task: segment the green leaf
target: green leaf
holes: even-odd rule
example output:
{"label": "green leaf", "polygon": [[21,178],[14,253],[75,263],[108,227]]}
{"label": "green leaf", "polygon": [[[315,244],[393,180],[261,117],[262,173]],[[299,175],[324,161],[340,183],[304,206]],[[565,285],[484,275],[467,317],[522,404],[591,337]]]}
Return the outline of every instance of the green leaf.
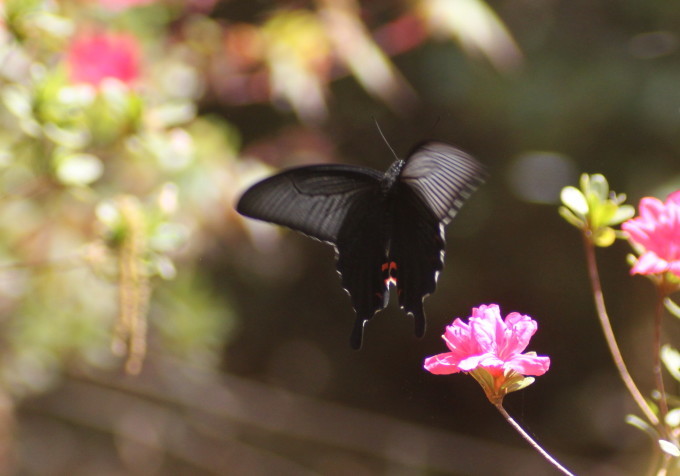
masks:
{"label": "green leaf", "polygon": [[625,416],[625,421],[626,423],[638,428],[646,433],[654,439],[658,439],[658,434],[655,429],[644,420],[639,417],[635,415],[630,414]]}
{"label": "green leaf", "polygon": [[680,424],[680,408],[676,408],[669,411],[665,418],[665,421],[669,426],[674,427],[678,427]]}
{"label": "green leaf", "polygon": [[635,215],[635,208],[630,205],[619,205],[614,216],[610,219],[609,224],[612,225],[617,225],[631,218]]}
{"label": "green leaf", "polygon": [[567,186],[562,189],[560,196],[562,203],[567,207],[578,214],[585,216],[588,212],[588,204],[585,197],[581,191],[572,186]]}
{"label": "green leaf", "polygon": [[534,383],[535,379],[534,377],[525,377],[520,380],[514,382],[506,387],[507,393],[511,393],[525,388]]}
{"label": "green leaf", "polygon": [[73,21],[65,17],[46,12],[41,12],[33,15],[32,18],[33,24],[37,27],[41,29],[46,33],[61,38],[66,38],[71,35],[72,35],[75,28]]}
{"label": "green leaf", "polygon": [[168,257],[164,255],[154,255],[151,260],[151,264],[155,271],[154,275],[155,274],[166,280],[174,279],[177,275],[177,270],[172,260]]}
{"label": "green leaf", "polygon": [[680,318],[680,305],[679,305],[669,298],[666,298],[664,301],[665,306],[668,311],[673,315],[678,318]]}
{"label": "green leaf", "polygon": [[617,211],[618,207],[614,202],[608,200],[601,203],[598,209],[599,226],[607,226],[611,224],[611,220],[615,215]]}
{"label": "green leaf", "polygon": [[186,242],[188,238],[189,232],[188,228],[182,224],[165,222],[158,225],[149,238],[149,244],[151,248],[157,251],[164,252],[172,251],[176,249],[182,244]]}
{"label": "green leaf", "polygon": [[82,108],[90,106],[94,103],[96,96],[96,90],[91,84],[79,84],[77,85],[70,85],[61,87],[57,94],[57,99],[62,107],[75,108]]}
{"label": "green leaf", "polygon": [[20,118],[32,118],[33,107],[31,95],[26,87],[18,85],[9,85],[2,90],[2,101],[9,111],[16,116]]}
{"label": "green leaf", "polygon": [[620,205],[625,202],[625,201],[627,197],[625,193],[621,193],[615,194],[613,191],[610,198],[618,205]]}
{"label": "green leaf", "polygon": [[605,177],[601,174],[593,174],[590,178],[590,185],[589,189],[602,201],[607,199],[609,194],[609,186],[607,181]]}
{"label": "green leaf", "polygon": [[680,457],[680,449],[676,445],[669,441],[663,439],[659,439],[658,442],[660,449],[666,453],[674,457]]}
{"label": "green leaf", "polygon": [[53,123],[46,123],[43,127],[43,131],[47,137],[55,143],[71,149],[78,149],[84,147],[90,139],[90,136],[87,130],[83,129],[70,129],[62,128]]}
{"label": "green leaf", "polygon": [[162,125],[166,127],[171,127],[185,124],[195,118],[197,112],[196,109],[196,105],[190,101],[177,101],[164,104],[157,107],[153,110],[154,119],[158,121]]}
{"label": "green leaf", "polygon": [[110,200],[105,200],[96,206],[95,213],[99,221],[105,225],[110,228],[120,225],[121,219],[120,214],[114,203]]}
{"label": "green leaf", "polygon": [[60,158],[56,168],[56,174],[58,178],[63,184],[79,186],[90,184],[100,178],[103,172],[103,165],[99,158],[90,154],[73,154],[68,156]]}
{"label": "green leaf", "polygon": [[585,222],[581,219],[576,216],[570,209],[565,206],[560,206],[558,209],[559,214],[570,224],[580,229],[584,228]]}
{"label": "green leaf", "polygon": [[680,352],[673,348],[669,345],[664,345],[660,352],[660,356],[662,361],[671,375],[677,380],[680,381]]}
{"label": "green leaf", "polygon": [[601,198],[597,194],[592,191],[585,191],[584,195],[586,199],[588,208],[588,219],[592,226],[597,226],[601,225],[599,208],[601,206],[602,202]]}

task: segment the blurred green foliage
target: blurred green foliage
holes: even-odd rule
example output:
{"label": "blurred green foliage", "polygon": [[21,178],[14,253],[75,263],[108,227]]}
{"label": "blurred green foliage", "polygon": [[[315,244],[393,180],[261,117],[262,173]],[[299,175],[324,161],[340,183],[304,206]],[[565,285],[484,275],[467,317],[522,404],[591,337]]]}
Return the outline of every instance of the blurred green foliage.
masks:
{"label": "blurred green foliage", "polygon": [[[166,29],[182,10],[170,5],[150,5],[137,11],[111,10],[94,2],[9,1],[4,4],[5,22],[0,49],[2,61],[0,149],[2,153],[0,212],[4,226],[0,246],[3,278],[2,335],[4,354],[1,370],[4,391],[16,396],[47,389],[66,367],[118,365],[109,348],[128,358],[128,370],[139,372],[146,352],[147,316],[153,316],[154,351],[215,362],[230,322],[214,315],[220,300],[204,292],[193,272],[177,272],[177,265],[191,269],[200,247],[187,245],[200,234],[201,209],[219,205],[220,173],[238,150],[238,136],[225,122],[196,116],[201,81],[186,43],[170,43],[170,37],[149,37]],[[220,153],[203,154],[195,144],[209,148],[211,137],[219,142]],[[151,22],[152,29],[144,21],[161,17],[165,23]],[[159,63],[147,60],[161,53]],[[165,298],[157,300],[154,295],[158,289]],[[199,177],[200,189],[191,184]]]}

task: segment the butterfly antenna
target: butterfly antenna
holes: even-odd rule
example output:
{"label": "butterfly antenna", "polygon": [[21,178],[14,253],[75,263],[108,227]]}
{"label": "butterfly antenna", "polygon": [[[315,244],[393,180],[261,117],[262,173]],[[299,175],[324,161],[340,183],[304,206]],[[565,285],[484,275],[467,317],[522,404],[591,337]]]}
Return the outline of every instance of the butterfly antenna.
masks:
{"label": "butterfly antenna", "polygon": [[377,120],[374,116],[373,118],[380,135],[392,153],[396,160],[400,160],[396,153],[387,140],[381,129]]}

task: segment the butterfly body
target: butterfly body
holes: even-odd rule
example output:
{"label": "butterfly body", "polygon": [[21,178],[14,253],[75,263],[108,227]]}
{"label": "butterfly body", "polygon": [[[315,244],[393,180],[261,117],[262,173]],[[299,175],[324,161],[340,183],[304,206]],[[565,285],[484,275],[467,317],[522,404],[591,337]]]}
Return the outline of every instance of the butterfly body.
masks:
{"label": "butterfly body", "polygon": [[483,181],[484,173],[480,164],[456,148],[443,143],[429,142],[421,145],[405,160],[396,160],[385,173],[365,167],[342,165],[323,165],[300,167],[281,172],[256,184],[243,194],[236,209],[244,215],[282,225],[334,245],[337,253],[337,267],[344,288],[349,294],[357,316],[351,338],[351,347],[360,348],[364,324],[388,304],[390,286],[396,287],[400,306],[414,318],[416,335],[420,337],[425,332],[424,298],[434,292],[438,274],[443,269],[444,249],[444,229],[470,193]]}

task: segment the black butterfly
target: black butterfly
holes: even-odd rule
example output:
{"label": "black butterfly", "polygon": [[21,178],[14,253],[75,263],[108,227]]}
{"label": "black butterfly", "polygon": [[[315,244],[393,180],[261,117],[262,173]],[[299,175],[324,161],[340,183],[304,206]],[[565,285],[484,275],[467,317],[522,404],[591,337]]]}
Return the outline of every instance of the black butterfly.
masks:
{"label": "black butterfly", "polygon": [[385,173],[365,167],[345,165],[315,165],[289,169],[259,182],[246,191],[237,204],[237,211],[246,216],[285,226],[336,246],[337,267],[344,288],[350,295],[357,317],[351,337],[351,346],[356,349],[360,347],[365,323],[388,304],[390,283],[396,286],[400,306],[415,318],[415,335],[421,338],[425,330],[423,299],[434,291],[438,275],[443,267],[445,238],[443,229],[455,215],[465,200],[483,181],[485,173],[482,166],[473,158],[452,146],[438,142],[426,142],[416,147],[406,160],[396,160]]}

